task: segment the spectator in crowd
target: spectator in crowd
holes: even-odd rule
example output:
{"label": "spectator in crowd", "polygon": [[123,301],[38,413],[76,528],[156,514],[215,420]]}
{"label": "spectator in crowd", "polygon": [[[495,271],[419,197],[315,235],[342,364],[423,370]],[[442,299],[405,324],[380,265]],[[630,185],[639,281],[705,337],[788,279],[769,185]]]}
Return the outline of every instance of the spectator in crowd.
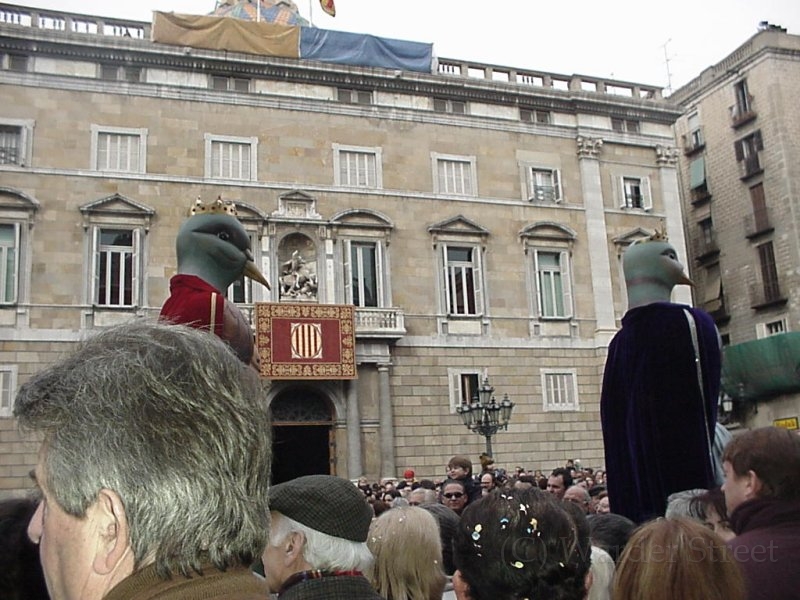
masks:
{"label": "spectator in crowd", "polygon": [[396,508],[386,512],[373,522],[370,528],[367,544],[374,556],[374,562],[369,572],[368,578],[381,597],[387,600],[441,600],[446,578],[443,569],[442,549],[437,521],[433,514],[419,507]]}
{"label": "spectator in crowd", "polygon": [[610,600],[615,570],[614,561],[607,552],[591,543],[590,531],[586,512],[579,504],[565,500],[561,503],[574,522],[577,534],[581,539],[585,538],[589,540],[589,547],[590,567],[587,582],[588,591],[587,600]]}
{"label": "spectator in crowd", "polygon": [[701,521],[703,521],[703,516],[699,509],[699,505],[694,500],[708,490],[702,489],[692,489],[671,493],[667,499],[667,504],[664,516],[667,518],[686,517]]}
{"label": "spectator in crowd", "polygon": [[745,600],[744,584],[741,572],[724,542],[706,527],[692,518],[678,517],[673,519],[659,519],[649,522],[637,529],[627,545],[618,564],[613,593],[614,600],[723,600]]}
{"label": "spectator in crowd", "polygon": [[431,513],[436,519],[438,524],[442,550],[444,571],[447,576],[452,576],[455,570],[453,559],[453,539],[459,523],[459,516],[450,509],[440,504],[425,504],[420,507]]}
{"label": "spectator in crowd", "polygon": [[608,494],[604,492],[597,496],[597,501],[595,507],[595,514],[608,514],[611,512],[609,498]]}
{"label": "spectator in crowd", "polygon": [[360,492],[348,480],[330,475],[308,475],[272,487],[269,494],[271,524],[269,542],[263,554],[263,560],[266,577],[271,593],[277,593],[280,600],[336,598],[347,600],[378,600],[380,597],[363,574],[371,568],[373,557],[366,543],[373,514]]}
{"label": "spectator in crowd", "polygon": [[533,476],[525,474],[526,475],[521,475],[515,478],[515,480],[513,484],[513,488],[522,490],[527,489],[531,489],[537,486],[537,483]]}
{"label": "spectator in crowd", "polygon": [[588,531],[577,526],[562,504],[552,496],[535,489],[530,489],[491,494],[464,509],[454,543],[454,553],[457,570],[452,579],[458,600],[508,600],[524,598],[557,598],[563,600],[580,600],[586,596],[590,558]]}
{"label": "spectator in crowd", "polygon": [[800,562],[800,437],[795,432],[775,427],[765,427],[742,433],[729,442],[723,454],[723,466],[725,481],[722,487],[730,520],[731,528],[736,535],[728,544],[743,570],[750,600],[795,598],[799,596],[796,569]]}
{"label": "spectator in crowd", "polygon": [[491,491],[496,488],[496,478],[494,472],[490,471],[485,471],[481,476],[480,480],[480,484],[482,492],[482,495],[485,495]]}
{"label": "spectator in crowd", "polygon": [[553,470],[547,482],[547,492],[555,495],[557,499],[562,500],[566,491],[573,483],[573,479],[570,471],[566,468],[558,468]]}
{"label": "spectator in crowd", "polygon": [[469,499],[464,481],[455,479],[447,479],[442,485],[441,501],[443,505],[453,510],[456,514],[460,515],[469,502]]}
{"label": "spectator in crowd", "polygon": [[704,523],[726,542],[730,541],[735,535],[730,528],[724,494],[720,487],[715,487],[694,498],[693,501],[697,506],[696,512],[700,514]]}
{"label": "spectator in crowd", "polygon": [[130,599],[135,597],[256,599],[268,593],[264,582],[251,572],[250,565],[265,546],[268,526],[267,496],[270,465],[269,414],[256,371],[241,362],[219,337],[191,327],[136,321],[103,330],[82,342],[72,354],[33,376],[18,392],[14,413],[23,428],[44,435],[34,478],[44,496],[28,527],[29,538],[38,544],[48,591],[54,600]]}
{"label": "spectator in crowd", "polygon": [[636,526],[634,522],[626,517],[612,513],[590,515],[588,519],[591,542],[593,546],[599,547],[606,551],[616,563],[625,547]]}
{"label": "spectator in crowd", "polygon": [[27,528],[32,516],[37,509],[38,501],[31,498],[10,498],[0,502],[0,590],[5,600],[48,600],[48,595],[40,560],[38,547],[27,537]]}
{"label": "spectator in crowd", "polygon": [[590,514],[591,510],[591,497],[587,489],[577,485],[573,485],[566,490],[563,499],[564,501],[573,503],[581,509],[584,514]]}
{"label": "spectator in crowd", "polygon": [[467,502],[473,502],[479,499],[482,495],[481,486],[473,479],[472,463],[467,457],[458,455],[451,458],[447,466],[447,471],[448,479],[462,481],[469,498]]}
{"label": "spectator in crowd", "polygon": [[411,493],[408,497],[409,506],[418,506],[426,504],[434,504],[438,502],[438,498],[436,493],[434,490],[422,488],[421,487],[411,492]]}

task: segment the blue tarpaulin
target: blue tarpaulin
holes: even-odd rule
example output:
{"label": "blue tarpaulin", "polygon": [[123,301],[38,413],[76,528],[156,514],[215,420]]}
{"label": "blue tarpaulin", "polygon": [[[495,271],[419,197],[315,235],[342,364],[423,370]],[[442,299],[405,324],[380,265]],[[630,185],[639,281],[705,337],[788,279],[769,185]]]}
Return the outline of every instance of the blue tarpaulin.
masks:
{"label": "blue tarpaulin", "polygon": [[301,26],[300,45],[300,55],[301,59],[317,60],[355,66],[376,67],[430,73],[432,68],[433,52],[433,44],[398,40],[378,37],[370,35],[336,31]]}

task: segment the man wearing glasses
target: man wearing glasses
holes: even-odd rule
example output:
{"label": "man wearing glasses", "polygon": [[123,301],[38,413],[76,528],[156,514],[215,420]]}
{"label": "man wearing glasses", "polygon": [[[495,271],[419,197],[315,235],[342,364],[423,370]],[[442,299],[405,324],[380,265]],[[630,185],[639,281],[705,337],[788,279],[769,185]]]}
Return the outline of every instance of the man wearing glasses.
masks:
{"label": "man wearing glasses", "polygon": [[463,480],[449,479],[442,484],[442,489],[441,500],[442,504],[450,508],[459,515],[467,505],[469,500]]}

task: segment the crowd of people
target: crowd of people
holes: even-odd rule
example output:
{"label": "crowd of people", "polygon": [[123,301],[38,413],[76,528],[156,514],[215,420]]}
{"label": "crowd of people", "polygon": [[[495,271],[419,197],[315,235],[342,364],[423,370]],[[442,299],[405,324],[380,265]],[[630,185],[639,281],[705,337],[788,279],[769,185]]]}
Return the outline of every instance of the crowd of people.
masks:
{"label": "crowd of people", "polygon": [[475,474],[468,456],[452,456],[441,479],[418,480],[411,469],[396,480],[355,482],[331,475],[310,475],[270,486],[269,416],[259,378],[217,338],[192,328],[139,321],[107,329],[83,342],[73,354],[30,378],[20,389],[13,409],[19,424],[42,440],[34,477],[36,497],[0,502],[0,594],[7,599],[95,600],[196,599],[252,600],[276,595],[281,600],[516,600],[527,598],[566,600],[779,600],[800,598],[793,568],[800,563],[800,436],[772,426],[743,432],[728,443],[721,456],[725,477],[719,489],[682,491],[664,500],[664,516],[638,523],[614,512],[614,499],[604,494],[605,473],[569,462],[547,474],[518,467],[511,472],[495,467],[490,456],[481,456],[481,471]]}

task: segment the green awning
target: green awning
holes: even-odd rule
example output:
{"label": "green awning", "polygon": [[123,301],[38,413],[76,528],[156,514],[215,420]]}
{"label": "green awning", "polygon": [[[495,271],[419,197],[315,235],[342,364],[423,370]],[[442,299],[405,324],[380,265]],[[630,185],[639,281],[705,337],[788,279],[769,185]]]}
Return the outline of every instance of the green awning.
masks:
{"label": "green awning", "polygon": [[690,163],[690,188],[695,189],[703,185],[706,180],[704,161],[704,157],[701,156]]}
{"label": "green awning", "polygon": [[761,339],[725,347],[723,351],[722,372],[722,388],[725,393],[735,399],[751,399],[768,398],[789,393],[800,392],[800,332],[790,332],[770,336]]}

